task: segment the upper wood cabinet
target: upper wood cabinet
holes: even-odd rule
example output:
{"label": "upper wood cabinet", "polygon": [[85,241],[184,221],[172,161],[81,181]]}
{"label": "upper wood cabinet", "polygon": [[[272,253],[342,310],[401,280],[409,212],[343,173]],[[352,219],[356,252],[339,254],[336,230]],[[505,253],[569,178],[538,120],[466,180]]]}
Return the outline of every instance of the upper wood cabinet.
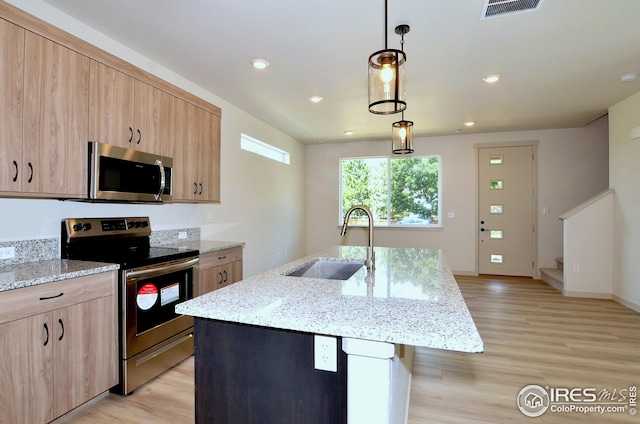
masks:
{"label": "upper wood cabinet", "polygon": [[25,35],[25,61],[23,135],[23,154],[22,191],[27,193],[46,194],[62,197],[81,197],[87,194],[86,174],[87,170],[88,104],[89,58],[26,30]]}
{"label": "upper wood cabinet", "polygon": [[221,110],[208,102],[36,18],[5,2],[0,1],[0,196],[56,198],[87,198],[88,141],[96,141],[174,158],[174,200],[180,202],[220,202],[220,130]]}
{"label": "upper wood cabinet", "polygon": [[174,201],[205,202],[220,202],[220,117],[183,100],[176,97],[171,97],[171,106],[170,110],[171,122],[171,144],[173,148],[172,155],[174,159]]}
{"label": "upper wood cabinet", "polygon": [[170,151],[169,146],[169,94],[108,66],[92,60],[90,76],[90,95],[89,108],[90,112],[89,129],[89,136],[90,140],[132,149],[168,156]]}
{"label": "upper wood cabinet", "polygon": [[65,47],[0,19],[0,50],[2,57],[0,64],[0,74],[2,78],[0,85],[0,114],[2,121],[0,128],[0,150],[3,162],[0,171],[0,190],[51,197],[78,197],[86,195],[86,177],[89,59]]}
{"label": "upper wood cabinet", "polygon": [[22,180],[20,172],[22,168],[22,118],[23,96],[24,30],[17,26],[4,20],[0,19],[0,136],[0,190],[19,192],[22,186]]}

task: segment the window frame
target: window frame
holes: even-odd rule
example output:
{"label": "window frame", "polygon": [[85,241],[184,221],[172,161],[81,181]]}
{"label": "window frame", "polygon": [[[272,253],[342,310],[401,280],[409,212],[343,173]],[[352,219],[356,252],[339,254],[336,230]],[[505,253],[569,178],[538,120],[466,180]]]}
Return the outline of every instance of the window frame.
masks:
{"label": "window frame", "polygon": [[[442,214],[442,154],[426,154],[424,155],[412,155],[409,157],[399,157],[395,155],[364,156],[344,157],[339,158],[338,180],[339,188],[338,211],[338,226],[343,225],[345,211],[343,205],[343,171],[344,161],[355,160],[382,159],[386,159],[387,175],[386,181],[387,193],[387,215],[385,224],[380,224],[381,218],[374,216],[374,228],[401,229],[442,229],[442,223],[443,219]],[[391,160],[402,160],[431,158],[435,156],[438,160],[438,182],[437,186],[438,194],[438,209],[437,213],[438,219],[438,223],[422,224],[402,224],[392,223],[390,215],[391,209]],[[349,226],[364,227],[368,226],[368,223],[358,223]]]}

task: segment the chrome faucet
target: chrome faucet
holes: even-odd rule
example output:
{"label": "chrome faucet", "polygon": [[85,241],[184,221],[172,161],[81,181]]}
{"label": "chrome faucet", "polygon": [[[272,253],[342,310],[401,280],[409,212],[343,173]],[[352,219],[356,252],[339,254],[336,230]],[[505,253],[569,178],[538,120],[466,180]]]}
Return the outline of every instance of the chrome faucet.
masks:
{"label": "chrome faucet", "polygon": [[373,241],[373,229],[374,225],[372,213],[370,211],[367,207],[361,205],[357,205],[350,208],[345,215],[345,216],[341,232],[341,236],[344,237],[346,234],[350,215],[356,210],[360,210],[364,212],[368,217],[369,241],[367,251],[367,257],[364,263],[366,267],[370,270],[375,269],[375,253],[373,249],[374,244]]}

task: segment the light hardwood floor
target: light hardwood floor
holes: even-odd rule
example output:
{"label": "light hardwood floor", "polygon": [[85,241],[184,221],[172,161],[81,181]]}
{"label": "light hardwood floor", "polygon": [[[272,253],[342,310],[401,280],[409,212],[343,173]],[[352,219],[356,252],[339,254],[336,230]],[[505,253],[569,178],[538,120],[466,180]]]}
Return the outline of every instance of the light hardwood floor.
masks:
{"label": "light hardwood floor", "polygon": [[[412,384],[409,417],[409,424],[438,423],[518,423],[522,422],[549,423],[640,423],[640,417],[622,413],[588,414],[547,412],[539,418],[526,418],[516,407],[517,392],[529,384],[554,387],[607,389],[611,392],[635,386],[640,387],[640,314],[628,309],[613,301],[589,299],[566,298],[542,281],[516,278],[455,277],[485,344],[485,353],[472,354],[417,348]],[[193,423],[193,357],[135,391],[134,395],[123,397],[111,394],[84,407],[60,421],[66,423]]]}

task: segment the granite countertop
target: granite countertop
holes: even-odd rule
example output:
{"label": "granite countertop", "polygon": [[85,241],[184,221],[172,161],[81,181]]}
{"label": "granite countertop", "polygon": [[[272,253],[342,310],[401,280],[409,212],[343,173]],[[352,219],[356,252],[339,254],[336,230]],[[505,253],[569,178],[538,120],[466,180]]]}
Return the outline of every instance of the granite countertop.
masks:
{"label": "granite countertop", "polygon": [[[32,262],[14,263],[0,267],[0,292],[14,289],[21,288],[93,274],[120,269],[118,264],[62,259],[48,259]],[[244,246],[244,242],[235,242],[200,240],[192,240],[181,243],[166,243],[158,246],[183,248],[191,250],[198,250],[202,254],[231,248]]]}
{"label": "granite countertop", "polygon": [[346,281],[285,276],[318,257],[341,261],[362,262],[366,254],[366,247],[336,246],[177,305],[176,312],[198,317],[296,331],[466,352],[483,352],[483,342],[441,250],[406,248],[390,248],[376,247],[376,269],[370,275],[364,266]]}
{"label": "granite countertop", "polygon": [[203,240],[186,240],[183,242],[177,242],[160,245],[163,247],[169,247],[193,250],[199,250],[200,254],[204,254],[221,250],[245,246],[244,242],[221,241]]}
{"label": "granite countertop", "polygon": [[54,259],[35,262],[30,262],[8,265],[0,268],[0,292],[8,290],[27,287],[47,283],[99,273],[111,271],[119,269],[119,265],[115,264],[62,259]]}

